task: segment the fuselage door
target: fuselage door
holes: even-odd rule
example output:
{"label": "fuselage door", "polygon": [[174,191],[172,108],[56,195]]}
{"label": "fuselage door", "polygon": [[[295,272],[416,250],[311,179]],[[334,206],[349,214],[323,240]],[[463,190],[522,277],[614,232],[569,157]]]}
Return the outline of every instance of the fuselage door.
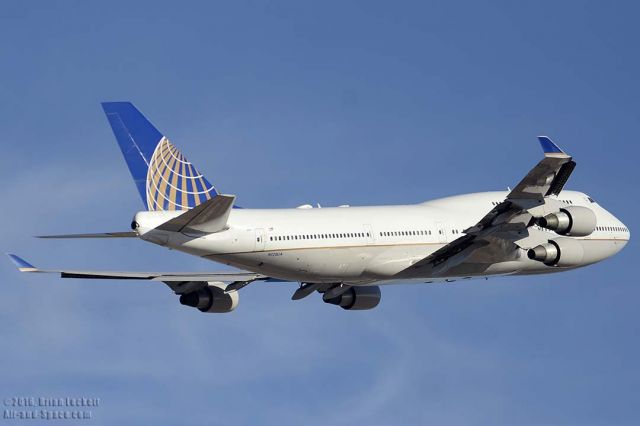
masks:
{"label": "fuselage door", "polygon": [[364,224],[363,226],[367,243],[369,245],[374,243],[374,236],[371,225],[369,224]]}
{"label": "fuselage door", "polygon": [[444,223],[445,222],[436,222],[436,233],[437,241],[440,243],[446,243],[447,241],[446,229]]}
{"label": "fuselage door", "polygon": [[255,251],[263,251],[265,247],[265,236],[264,229],[260,228],[256,229],[255,230]]}

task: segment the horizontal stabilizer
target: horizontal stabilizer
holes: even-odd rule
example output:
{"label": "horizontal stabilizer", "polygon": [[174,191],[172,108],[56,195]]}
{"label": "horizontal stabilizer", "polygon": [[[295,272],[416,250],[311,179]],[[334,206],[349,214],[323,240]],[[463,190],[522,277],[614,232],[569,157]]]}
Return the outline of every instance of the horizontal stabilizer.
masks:
{"label": "horizontal stabilizer", "polygon": [[47,239],[62,239],[103,238],[134,238],[139,236],[135,232],[131,231],[126,231],[122,232],[117,232],[97,233],[75,234],[48,235],[35,236],[36,238]]}
{"label": "horizontal stabilizer", "polygon": [[158,226],[158,230],[174,232],[186,232],[193,231],[207,233],[212,233],[221,231],[226,227],[227,221],[235,200],[235,196],[231,195],[218,195],[206,201],[178,216]]}

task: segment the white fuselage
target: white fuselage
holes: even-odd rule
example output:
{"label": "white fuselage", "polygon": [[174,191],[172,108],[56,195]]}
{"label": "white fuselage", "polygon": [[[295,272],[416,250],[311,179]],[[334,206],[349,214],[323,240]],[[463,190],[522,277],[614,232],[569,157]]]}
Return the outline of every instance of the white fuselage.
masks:
{"label": "white fuselage", "polygon": [[[448,243],[464,235],[462,231],[475,224],[498,203],[506,198],[508,191],[496,191],[453,196],[413,205],[356,207],[276,209],[232,209],[225,230],[205,235],[188,235],[172,232],[161,233],[149,231],[171,218],[178,216],[181,212],[139,212],[135,218],[140,238],[171,248],[243,269],[289,281],[333,283],[344,283],[355,285],[413,280],[427,282],[499,275],[555,272],[568,269],[551,266],[527,258],[525,246],[506,257],[499,253],[474,260],[473,266],[455,269],[443,276],[427,276],[419,270],[411,273],[411,266]],[[563,191],[556,199],[569,205],[584,206],[593,210],[597,218],[597,228],[590,236],[575,238],[583,246],[584,256],[580,263],[570,267],[578,267],[597,262],[613,255],[622,249],[629,239],[629,232],[619,220],[583,193],[574,191]],[[550,231],[537,229],[528,235],[523,244],[535,245],[560,236]]]}

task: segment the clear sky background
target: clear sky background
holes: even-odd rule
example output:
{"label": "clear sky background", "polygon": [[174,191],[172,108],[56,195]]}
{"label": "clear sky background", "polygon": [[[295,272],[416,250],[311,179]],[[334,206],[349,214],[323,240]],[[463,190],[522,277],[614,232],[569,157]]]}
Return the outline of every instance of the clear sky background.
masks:
{"label": "clear sky background", "polygon": [[[37,241],[34,234],[125,230],[142,204],[98,102],[106,100],[132,100],[222,192],[235,194],[245,207],[294,207],[301,204],[350,205],[413,203],[446,195],[511,187],[542,157],[535,136],[547,133],[579,163],[567,187],[586,191],[636,232],[638,228],[638,136],[640,132],[639,34],[637,2],[328,2],[53,2],[5,2],[0,13],[1,251],[18,253],[39,266],[131,270],[221,270],[218,265],[138,241]],[[633,239],[619,255],[600,264],[558,275],[493,279],[443,285],[385,287],[377,310],[350,313],[322,303],[317,295],[295,303],[289,300],[295,284],[254,284],[242,290],[240,307],[229,315],[207,315],[181,305],[165,285],[131,281],[97,282],[18,274],[8,260],[0,263],[0,396],[81,396],[102,398],[91,424],[356,424],[631,425],[640,423],[640,358],[637,269],[638,245]]]}

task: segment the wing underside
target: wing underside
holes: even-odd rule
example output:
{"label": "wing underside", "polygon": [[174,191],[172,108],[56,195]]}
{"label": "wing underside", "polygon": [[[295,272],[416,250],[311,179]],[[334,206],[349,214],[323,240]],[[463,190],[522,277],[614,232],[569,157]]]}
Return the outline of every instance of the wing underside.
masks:
{"label": "wing underside", "polygon": [[[97,271],[81,270],[59,269],[41,269],[34,266],[18,256],[12,254],[8,255],[21,272],[38,273],[57,273],[62,278],[97,279],[120,280],[137,280],[158,281],[163,282],[178,293],[184,292],[175,290],[203,286],[208,282],[212,282],[235,283],[233,288],[242,287],[248,283],[255,281],[279,281],[264,275],[251,272],[240,271],[236,272],[205,272],[201,273],[187,272],[142,272],[120,271]],[[189,283],[195,283],[188,286]]]}

